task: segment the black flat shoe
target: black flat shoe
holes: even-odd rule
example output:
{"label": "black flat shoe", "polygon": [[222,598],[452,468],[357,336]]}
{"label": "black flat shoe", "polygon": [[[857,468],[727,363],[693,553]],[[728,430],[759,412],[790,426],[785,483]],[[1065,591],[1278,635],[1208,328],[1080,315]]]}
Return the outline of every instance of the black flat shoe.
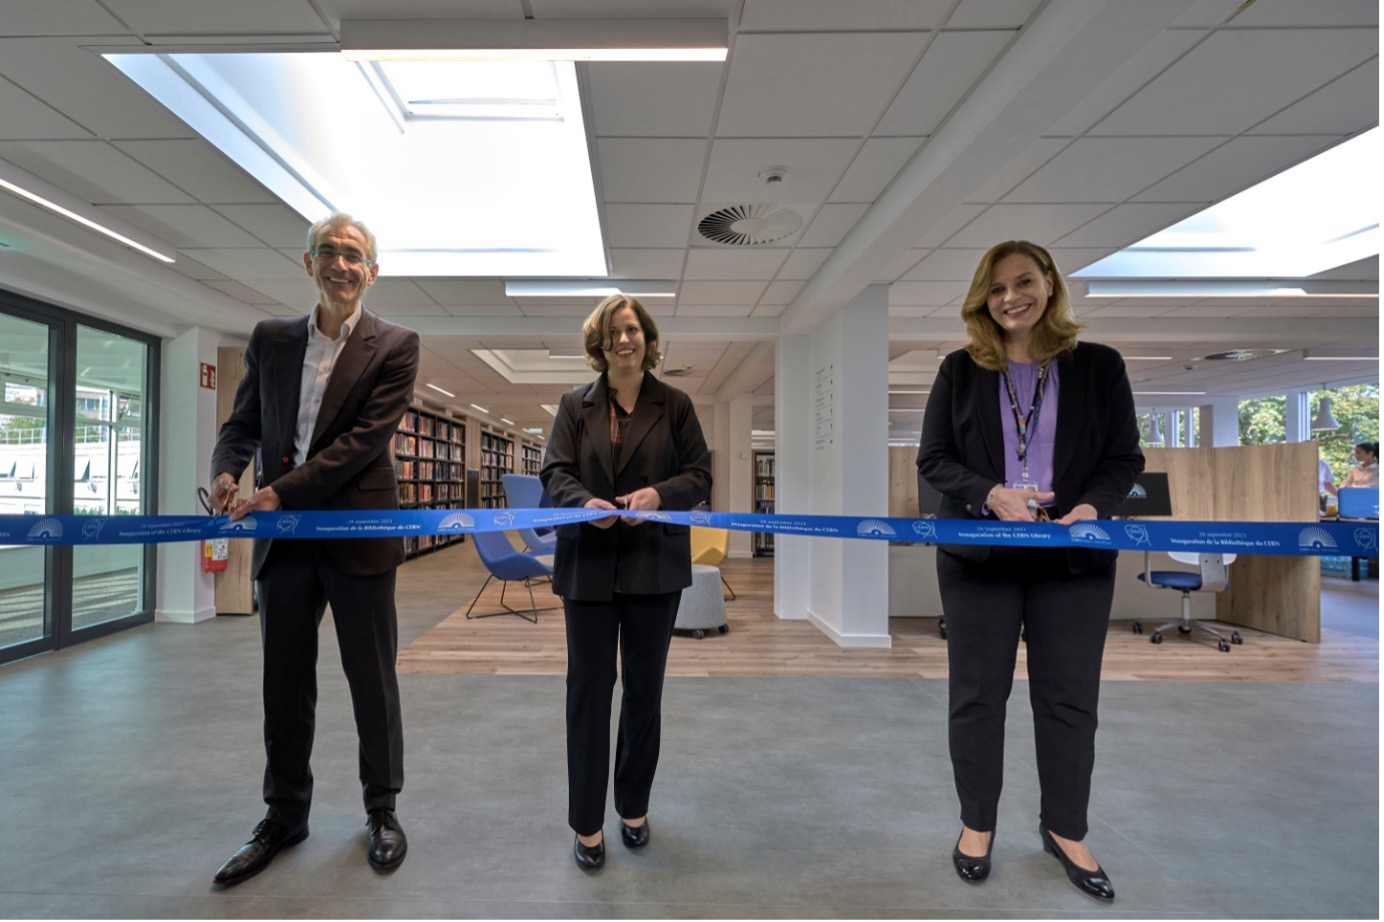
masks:
{"label": "black flat shoe", "polygon": [[367,824],[370,845],[367,854],[370,865],[378,871],[392,871],[405,859],[408,846],[407,838],[393,810],[381,809],[368,813]]}
{"label": "black flat shoe", "polygon": [[992,829],[986,854],[980,857],[965,855],[959,851],[960,836],[952,854],[953,865],[959,877],[964,881],[977,884],[985,881],[989,876],[991,869],[991,855],[995,837]]}
{"label": "black flat shoe", "polygon": [[629,849],[638,849],[647,845],[650,837],[649,822],[646,818],[643,824],[637,827],[631,826],[621,821],[621,836],[623,844]]}
{"label": "black flat shoe", "polygon": [[1040,824],[1040,834],[1045,850],[1054,855],[1063,866],[1071,883],[1084,893],[1098,900],[1105,902],[1113,901],[1115,894],[1111,882],[1099,864],[1094,871],[1082,868],[1072,862],[1045,827]]}
{"label": "black flat shoe", "polygon": [[280,850],[297,844],[307,838],[309,831],[306,822],[302,827],[292,828],[275,820],[267,818],[258,823],[252,833],[252,838],[218,869],[213,878],[214,883],[225,886],[236,884],[256,875],[267,867]]}
{"label": "black flat shoe", "polygon": [[578,866],[587,871],[597,870],[603,866],[605,858],[605,852],[604,839],[600,842],[593,846],[583,845],[578,837],[574,833],[574,858]]}

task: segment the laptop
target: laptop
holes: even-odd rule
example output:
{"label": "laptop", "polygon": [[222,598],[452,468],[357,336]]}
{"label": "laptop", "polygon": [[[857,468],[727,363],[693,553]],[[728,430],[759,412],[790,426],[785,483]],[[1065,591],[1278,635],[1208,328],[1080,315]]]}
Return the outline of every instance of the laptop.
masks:
{"label": "laptop", "polygon": [[1379,519],[1379,492],[1378,488],[1346,487],[1338,491],[1338,517],[1344,519]]}
{"label": "laptop", "polygon": [[1172,512],[1168,476],[1165,472],[1146,472],[1137,475],[1135,483],[1125,499],[1112,515],[1120,517],[1172,516]]}

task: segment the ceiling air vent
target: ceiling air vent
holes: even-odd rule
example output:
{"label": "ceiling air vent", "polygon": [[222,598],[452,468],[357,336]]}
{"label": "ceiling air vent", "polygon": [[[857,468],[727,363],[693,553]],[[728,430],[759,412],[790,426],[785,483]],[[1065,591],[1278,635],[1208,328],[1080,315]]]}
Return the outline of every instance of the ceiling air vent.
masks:
{"label": "ceiling air vent", "polygon": [[803,218],[797,212],[783,206],[770,204],[744,204],[725,207],[707,214],[697,225],[698,231],[704,238],[720,244],[731,246],[751,246],[767,244],[790,236],[802,228]]}
{"label": "ceiling air vent", "polygon": [[683,365],[675,367],[665,367],[662,371],[662,377],[687,377],[693,369],[693,365]]}
{"label": "ceiling air vent", "polygon": [[1233,349],[1228,351],[1207,355],[1200,358],[1204,360],[1242,361],[1281,354],[1288,350],[1280,349]]}

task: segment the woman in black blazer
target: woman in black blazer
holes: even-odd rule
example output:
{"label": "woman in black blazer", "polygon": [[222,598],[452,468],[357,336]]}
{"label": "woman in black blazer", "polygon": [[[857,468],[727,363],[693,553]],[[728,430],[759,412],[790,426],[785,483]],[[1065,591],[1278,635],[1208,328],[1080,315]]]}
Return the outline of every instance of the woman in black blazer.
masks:
{"label": "woman in black blazer", "polygon": [[[970,343],[944,359],[928,400],[917,463],[921,475],[942,494],[941,517],[1031,521],[1051,519],[1064,525],[1111,516],[1144,468],[1131,389],[1120,355],[1106,346],[1080,342],[1065,283],[1046,249],[1023,240],[993,246],[980,262],[961,311]],[[1004,723],[1021,631],[1025,632],[1041,801],[1039,830],[1045,849],[1056,856],[1077,888],[1100,900],[1114,899],[1113,886],[1085,844],[1102,657],[1114,587],[1115,550],[941,545],[937,558],[939,585],[948,630],[950,750],[964,828],[951,857],[960,878],[976,884],[988,878],[1002,778]]]}
{"label": "woman in black blazer", "polygon": [[[622,703],[615,759],[614,792],[624,845],[638,849],[649,842],[648,803],[659,753],[661,697],[667,656],[682,590],[692,583],[689,527],[613,515],[589,523],[559,526],[554,565],[553,590],[564,600],[568,653],[566,718],[569,786],[569,823],[576,834],[573,847],[576,864],[589,871],[603,866],[605,853],[602,829],[610,758],[609,731],[617,648],[621,649]],[[540,475],[554,506],[612,510],[688,510],[708,499],[711,482],[709,453],[692,403],[686,394],[661,382],[648,372],[660,362],[658,331],[652,318],[636,298],[616,294],[599,304],[582,327],[588,363],[602,374],[596,381],[570,391],[562,397]]]}

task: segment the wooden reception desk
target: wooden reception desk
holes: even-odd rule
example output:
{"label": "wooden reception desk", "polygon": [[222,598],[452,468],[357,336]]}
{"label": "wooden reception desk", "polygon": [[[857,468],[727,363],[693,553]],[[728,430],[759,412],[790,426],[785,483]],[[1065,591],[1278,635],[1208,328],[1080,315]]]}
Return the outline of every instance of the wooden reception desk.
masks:
{"label": "wooden reception desk", "polygon": [[[1218,448],[1145,449],[1146,470],[1168,472],[1174,519],[1199,521],[1317,521],[1317,444],[1307,442]],[[1320,641],[1320,563],[1317,557],[1241,556],[1231,566],[1231,587],[1215,596],[1215,620],[1315,643]],[[940,603],[930,595],[936,590],[931,549],[896,548],[891,555],[900,572],[891,566],[891,614],[939,615]],[[1176,594],[1150,589],[1134,581],[1143,567],[1143,553],[1122,551],[1115,617],[1155,617],[1154,610],[1176,618]],[[890,516],[917,516],[916,448],[890,448]],[[1212,601],[1194,594],[1194,617],[1208,617]],[[1154,554],[1154,567],[1168,567],[1166,556]],[[904,596],[916,596],[921,589],[930,597],[905,603]],[[920,568],[928,568],[927,579],[919,583]],[[929,560],[911,559],[921,554]]]}

